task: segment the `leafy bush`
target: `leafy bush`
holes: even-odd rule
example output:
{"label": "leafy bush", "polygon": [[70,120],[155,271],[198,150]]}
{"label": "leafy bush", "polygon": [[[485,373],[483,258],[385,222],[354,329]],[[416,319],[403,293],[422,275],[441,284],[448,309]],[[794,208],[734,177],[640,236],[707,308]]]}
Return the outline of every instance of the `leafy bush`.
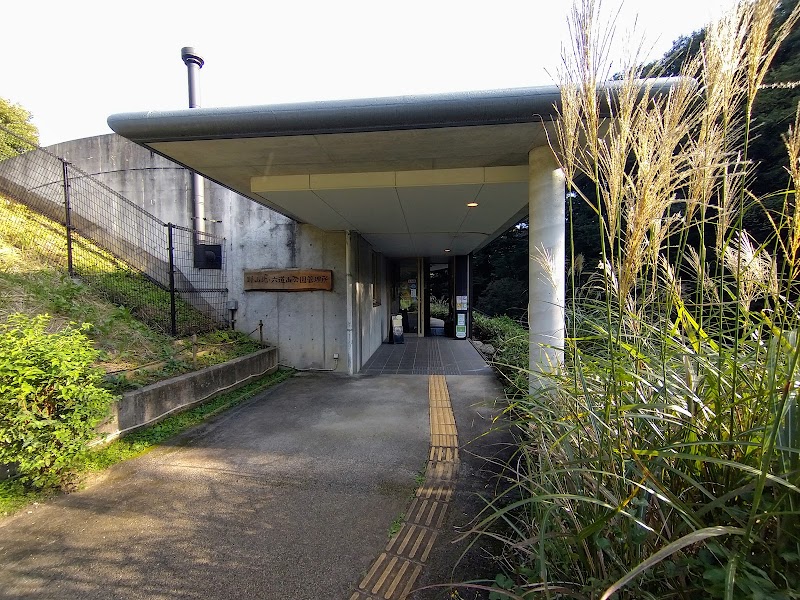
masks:
{"label": "leafy bush", "polygon": [[31,318],[16,313],[10,316],[5,324],[0,325],[0,446],[0,462],[15,465],[20,478],[27,484],[40,488],[64,483],[71,467],[84,450],[87,442],[96,436],[95,428],[106,415],[112,398],[110,393],[101,387],[102,373],[91,366],[98,354],[86,336],[87,324],[77,327],[73,323],[60,331],[48,332],[52,320],[47,314]]}
{"label": "leafy bush", "polygon": [[508,316],[489,317],[476,312],[472,314],[476,336],[482,341],[491,345],[497,350],[491,362],[504,379],[504,386],[508,397],[518,397],[528,393],[529,343],[529,336],[527,330]]}
{"label": "leafy bush", "polygon": [[450,306],[448,301],[445,297],[439,298],[432,295],[430,299],[429,308],[430,316],[435,318],[446,319],[450,314]]}

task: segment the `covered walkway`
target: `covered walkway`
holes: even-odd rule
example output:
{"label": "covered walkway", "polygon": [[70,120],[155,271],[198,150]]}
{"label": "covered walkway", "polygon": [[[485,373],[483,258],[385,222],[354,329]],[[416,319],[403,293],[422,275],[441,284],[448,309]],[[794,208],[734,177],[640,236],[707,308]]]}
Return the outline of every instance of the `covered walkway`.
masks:
{"label": "covered walkway", "polygon": [[362,368],[363,374],[378,375],[484,375],[493,376],[492,370],[478,351],[467,341],[435,336],[437,337],[406,337],[403,344],[382,344]]}

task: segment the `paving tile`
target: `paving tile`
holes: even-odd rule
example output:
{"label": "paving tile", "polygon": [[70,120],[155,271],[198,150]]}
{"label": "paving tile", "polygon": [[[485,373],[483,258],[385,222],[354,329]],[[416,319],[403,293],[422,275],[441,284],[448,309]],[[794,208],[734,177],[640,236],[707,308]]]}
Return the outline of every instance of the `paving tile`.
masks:
{"label": "paving tile", "polygon": [[365,365],[364,370],[380,369],[384,374],[403,374],[462,375],[493,375],[492,370],[475,348],[467,341],[434,336],[426,338],[407,338],[405,344],[383,344]]}

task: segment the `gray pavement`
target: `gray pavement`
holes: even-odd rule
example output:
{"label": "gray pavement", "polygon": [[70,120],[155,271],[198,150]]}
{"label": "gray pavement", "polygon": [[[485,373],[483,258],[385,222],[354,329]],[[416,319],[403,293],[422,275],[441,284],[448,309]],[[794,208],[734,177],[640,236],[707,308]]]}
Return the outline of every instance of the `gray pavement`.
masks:
{"label": "gray pavement", "polygon": [[[55,499],[0,521],[0,599],[230,599],[237,598],[346,599],[386,545],[389,526],[409,505],[417,474],[424,466],[430,444],[427,375],[340,376],[308,374],[297,376],[142,457],[113,467],[83,491]],[[416,587],[495,576],[494,567],[486,558],[495,549],[480,542],[467,551],[467,542],[453,543],[483,505],[480,496],[489,497],[496,482],[492,458],[508,452],[508,434],[491,421],[503,392],[495,378],[483,376],[447,376],[447,382],[462,446],[457,488],[443,529]],[[417,599],[451,598],[447,589],[433,588],[412,595]],[[461,588],[461,598],[486,597]]]}
{"label": "gray pavement", "polygon": [[179,438],[171,445],[110,469],[102,480],[77,493],[63,496],[0,522],[0,598],[109,599],[346,598],[386,543],[388,526],[407,506],[415,485],[415,475],[424,465],[429,445],[427,376],[346,377],[307,375],[294,378]]}

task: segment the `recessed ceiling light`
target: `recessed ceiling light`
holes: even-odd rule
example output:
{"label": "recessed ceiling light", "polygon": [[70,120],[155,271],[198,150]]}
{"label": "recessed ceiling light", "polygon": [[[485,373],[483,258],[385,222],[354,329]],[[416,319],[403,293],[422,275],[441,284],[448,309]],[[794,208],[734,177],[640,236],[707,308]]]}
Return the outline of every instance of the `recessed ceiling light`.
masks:
{"label": "recessed ceiling light", "polygon": [[449,252],[452,250],[448,248],[443,251],[445,252]]}
{"label": "recessed ceiling light", "polygon": [[478,203],[476,202],[469,202],[468,204],[467,202],[467,207],[477,207],[478,205]]}

